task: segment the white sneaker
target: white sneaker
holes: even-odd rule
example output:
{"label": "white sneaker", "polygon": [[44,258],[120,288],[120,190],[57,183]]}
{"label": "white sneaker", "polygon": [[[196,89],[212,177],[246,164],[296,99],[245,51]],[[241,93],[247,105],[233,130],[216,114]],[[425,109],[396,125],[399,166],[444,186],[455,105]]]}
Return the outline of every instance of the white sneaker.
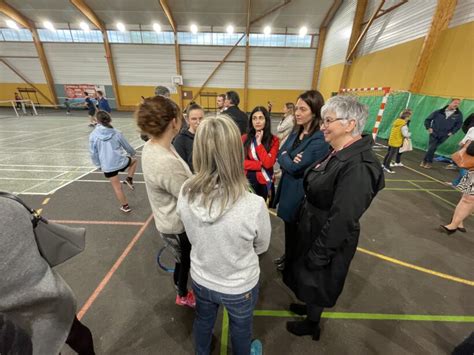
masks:
{"label": "white sneaker", "polygon": [[384,165],[383,170],[388,173],[393,174],[396,172],[392,170],[388,168],[387,169]]}
{"label": "white sneaker", "polygon": [[403,163],[399,162],[401,163],[390,163],[390,167],[404,167]]}

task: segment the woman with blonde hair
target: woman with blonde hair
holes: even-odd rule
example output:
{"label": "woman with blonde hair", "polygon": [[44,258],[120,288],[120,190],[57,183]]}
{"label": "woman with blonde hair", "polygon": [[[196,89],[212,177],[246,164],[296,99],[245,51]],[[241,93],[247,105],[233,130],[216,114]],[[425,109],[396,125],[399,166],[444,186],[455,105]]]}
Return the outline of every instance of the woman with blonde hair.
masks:
{"label": "woman with blonde hair", "polygon": [[193,164],[196,174],[185,182],[178,198],[177,211],[185,227],[192,247],[191,254],[191,274],[196,302],[196,316],[193,329],[196,354],[209,354],[213,329],[219,306],[223,305],[229,313],[233,354],[244,355],[261,353],[261,343],[257,340],[252,341],[253,310],[258,299],[260,269],[258,256],[268,250],[270,240],[271,228],[269,215],[264,199],[248,191],[248,183],[244,173],[244,154],[239,129],[231,119],[224,115],[218,115],[212,119],[204,119],[196,133],[193,151]]}
{"label": "woman with blonde hair", "polygon": [[170,247],[176,259],[174,274],[174,282],[178,293],[174,302],[178,305],[194,308],[195,304],[193,291],[188,292],[187,285],[190,262],[190,251],[191,247],[182,222],[176,212],[177,198],[182,185],[192,174],[186,162],[181,158],[172,145],[173,138],[179,133],[182,126],[183,119],[181,111],[177,105],[167,97],[157,96],[145,99],[139,106],[135,114],[138,127],[151,138],[145,143],[142,154],[142,168],[148,197],[154,216],[156,227],[167,246]]}

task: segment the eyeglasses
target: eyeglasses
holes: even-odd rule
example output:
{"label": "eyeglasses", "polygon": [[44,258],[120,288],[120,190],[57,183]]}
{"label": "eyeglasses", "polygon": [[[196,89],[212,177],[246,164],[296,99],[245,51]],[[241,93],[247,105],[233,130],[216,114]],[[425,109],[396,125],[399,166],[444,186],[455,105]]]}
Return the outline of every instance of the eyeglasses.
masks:
{"label": "eyeglasses", "polygon": [[323,126],[327,126],[325,127],[329,126],[330,123],[340,120],[344,120],[344,118],[329,118],[325,117],[327,118],[323,118],[321,124]]}

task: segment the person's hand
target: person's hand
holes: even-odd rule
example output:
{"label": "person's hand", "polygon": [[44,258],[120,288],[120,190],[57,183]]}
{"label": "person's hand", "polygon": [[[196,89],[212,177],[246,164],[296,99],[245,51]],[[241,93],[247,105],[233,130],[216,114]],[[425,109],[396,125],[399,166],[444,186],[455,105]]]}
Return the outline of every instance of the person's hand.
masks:
{"label": "person's hand", "polygon": [[433,133],[433,129],[431,128],[428,129],[429,134],[432,134]]}
{"label": "person's hand", "polygon": [[302,151],[301,153],[297,154],[293,160],[294,163],[299,164],[301,162],[303,153]]}
{"label": "person's hand", "polygon": [[255,136],[257,144],[258,145],[260,145],[262,142],[263,134],[263,130],[258,130],[260,131],[257,131]]}

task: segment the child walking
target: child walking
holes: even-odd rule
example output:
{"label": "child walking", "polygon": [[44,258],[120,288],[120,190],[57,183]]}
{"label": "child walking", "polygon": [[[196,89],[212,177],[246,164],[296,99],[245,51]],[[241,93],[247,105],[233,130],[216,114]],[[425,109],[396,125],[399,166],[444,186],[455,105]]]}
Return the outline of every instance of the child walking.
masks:
{"label": "child walking", "polygon": [[383,163],[383,170],[391,174],[395,173],[391,168],[391,161],[395,154],[397,158],[396,166],[403,166],[400,161],[401,152],[399,154],[399,150],[403,143],[404,138],[409,138],[411,135],[408,128],[408,122],[413,112],[409,109],[405,109],[401,114],[400,117],[395,120],[392,126],[388,143],[388,149],[387,153],[384,158]]}
{"label": "child walking", "polygon": [[[122,182],[134,191],[133,177],[137,167],[137,161],[134,157],[136,152],[125,139],[121,132],[113,128],[111,124],[112,118],[106,111],[99,111],[96,116],[98,123],[89,138],[91,158],[94,164],[103,171],[105,177],[109,179],[112,185],[115,194],[121,205],[120,210],[126,213],[132,212],[128,204],[126,196],[123,192],[120,180],[118,174],[128,169],[128,177]],[[128,155],[123,154],[125,150]]]}

